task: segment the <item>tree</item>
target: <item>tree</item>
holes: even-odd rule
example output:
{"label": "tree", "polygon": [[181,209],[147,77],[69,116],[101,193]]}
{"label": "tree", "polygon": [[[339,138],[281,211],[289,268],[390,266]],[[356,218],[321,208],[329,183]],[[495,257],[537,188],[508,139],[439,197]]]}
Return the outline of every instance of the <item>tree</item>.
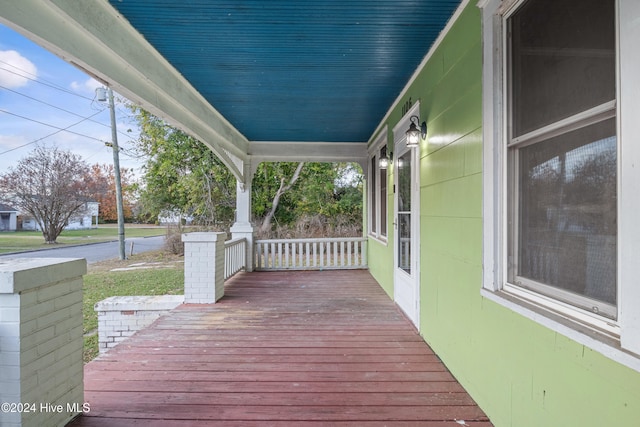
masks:
{"label": "tree", "polygon": [[80,157],[68,151],[60,150],[56,147],[50,148],[39,146],[26,157],[20,160],[15,167],[11,167],[8,172],[0,175],[0,194],[9,202],[15,206],[21,211],[33,216],[39,225],[46,243],[50,244],[55,243],[58,237],[71,217],[84,212],[88,198],[87,189],[84,180],[89,173],[89,167]]}
{"label": "tree", "polygon": [[258,220],[262,219],[261,234],[267,236],[272,229],[271,219],[280,226],[291,228],[295,226],[297,235],[325,235],[329,233],[336,233],[356,235],[362,230],[362,173],[360,167],[353,163],[337,163],[315,162],[304,163],[304,167],[299,163],[291,162],[261,163],[253,180],[253,191],[252,198],[254,217]]}
{"label": "tree", "polygon": [[134,107],[132,108],[141,130],[137,148],[147,159],[144,169],[144,182],[140,189],[140,204],[144,210],[143,215],[155,219],[161,212],[166,211],[193,218],[195,222],[205,225],[228,224],[234,220],[235,198],[235,179],[229,170],[204,144],[181,131],[170,126],[160,119],[141,109]]}
{"label": "tree", "polygon": [[299,178],[305,162],[300,162],[289,179],[285,177],[281,177],[279,187],[276,191],[271,202],[271,207],[264,218],[260,229],[261,233],[267,233],[271,228],[271,221],[279,205],[280,200],[283,195],[293,187]]}
{"label": "tree", "polygon": [[[111,222],[117,221],[117,209],[114,166],[111,164],[95,164],[91,166],[90,173],[85,179],[87,187],[87,192],[92,199],[100,203],[99,217],[102,221]],[[134,184],[133,183],[134,176],[132,170],[127,168],[120,168],[123,197],[123,208],[125,218],[131,218],[132,214]]]}
{"label": "tree", "polygon": [[[169,125],[162,120],[141,109],[132,107],[141,132],[138,142],[138,150],[148,158],[145,167],[139,202],[149,217],[156,218],[160,212],[165,211],[193,218],[196,223],[207,225],[228,225],[234,220],[236,182],[234,177],[222,162],[202,143]],[[336,217],[341,224],[348,223],[353,225],[352,230],[360,230],[362,223],[362,173],[357,165],[344,163],[265,162],[258,165],[252,184],[252,210],[253,220],[261,224],[261,234],[266,235],[272,232],[272,225],[293,226],[299,218],[318,216],[325,225]]]}

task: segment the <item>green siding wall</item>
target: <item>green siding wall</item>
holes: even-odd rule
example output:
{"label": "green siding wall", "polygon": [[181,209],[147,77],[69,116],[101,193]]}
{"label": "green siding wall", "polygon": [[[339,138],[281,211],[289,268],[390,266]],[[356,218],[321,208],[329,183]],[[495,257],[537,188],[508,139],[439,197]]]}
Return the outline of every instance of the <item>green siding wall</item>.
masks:
{"label": "green siding wall", "polygon": [[[381,286],[392,300],[394,293],[393,280],[393,265],[394,261],[393,242],[394,237],[393,216],[393,205],[394,201],[393,192],[393,175],[391,172],[392,168],[388,168],[389,172],[387,186],[387,242],[375,239],[370,237],[368,241],[368,267],[371,274]],[[364,209],[367,209],[369,203],[365,202]],[[389,136],[389,141],[393,140],[392,136]],[[370,261],[375,259],[375,263]]]}
{"label": "green siding wall", "polygon": [[[608,359],[604,356],[482,297],[480,291],[482,284],[482,64],[480,11],[472,0],[401,101],[420,99],[421,117],[428,122],[428,142],[421,147],[421,261],[421,334],[487,413],[496,426],[531,427],[640,425],[640,374]],[[393,296],[393,237],[391,233],[388,247],[372,241],[369,245],[369,263],[372,273],[389,295]],[[391,113],[387,124],[390,130],[401,119],[401,109],[399,105]],[[389,215],[393,214],[393,194],[389,198]]]}
{"label": "green siding wall", "polygon": [[368,266],[369,270],[372,275],[390,297],[393,299],[394,292],[393,285],[393,245],[391,239],[387,245],[379,241],[369,238],[368,243]]}

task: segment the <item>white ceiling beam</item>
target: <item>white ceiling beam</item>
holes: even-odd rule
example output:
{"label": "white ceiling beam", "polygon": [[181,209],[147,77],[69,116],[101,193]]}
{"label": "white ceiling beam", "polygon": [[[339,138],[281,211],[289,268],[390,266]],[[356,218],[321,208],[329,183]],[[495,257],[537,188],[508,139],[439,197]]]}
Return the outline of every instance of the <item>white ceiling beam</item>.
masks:
{"label": "white ceiling beam", "polygon": [[367,142],[288,142],[266,141],[252,141],[249,145],[248,154],[254,158],[257,157],[279,161],[328,161],[332,162],[357,161],[367,157]]}
{"label": "white ceiling beam", "polygon": [[367,142],[288,142],[266,141],[251,141],[248,152],[252,159],[251,163],[256,167],[261,162],[276,162],[280,161],[295,162],[305,161],[306,162],[358,162],[365,170],[367,163]]}

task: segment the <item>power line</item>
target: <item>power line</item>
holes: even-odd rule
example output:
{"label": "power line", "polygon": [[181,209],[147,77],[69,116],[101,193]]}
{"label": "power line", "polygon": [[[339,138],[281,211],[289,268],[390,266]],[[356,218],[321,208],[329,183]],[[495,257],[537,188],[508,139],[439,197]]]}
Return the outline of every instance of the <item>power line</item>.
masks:
{"label": "power line", "polygon": [[[29,95],[14,90],[1,85],[0,84],[0,88],[13,93],[42,104],[69,114],[73,115],[77,117],[84,118],[84,116],[74,112],[52,104],[46,102],[38,99]],[[110,126],[106,124],[96,120],[88,120],[93,123],[98,124],[106,128],[110,128]],[[128,138],[129,135],[121,131],[117,131],[122,135]],[[108,108],[104,107],[98,112],[103,112]]]}
{"label": "power line", "polygon": [[[62,90],[67,90],[64,87],[54,82],[50,82],[45,79],[39,78],[39,76],[16,65],[5,61],[0,60],[0,63],[7,65],[13,68],[22,72],[22,73],[30,75],[34,79],[39,79],[50,84],[54,86],[56,86]],[[26,78],[26,76],[22,75],[20,76]],[[9,70],[4,69],[8,72]]]}
{"label": "power line", "polygon": [[[74,112],[55,105],[51,104],[28,95],[14,90],[1,85],[0,84],[0,88],[24,97],[47,106],[51,107],[69,114],[73,115],[77,117],[84,118],[84,116]],[[95,120],[88,120],[94,123],[98,124],[107,128],[110,126],[104,123]],[[106,107],[99,111],[100,112],[105,111]]]}
{"label": "power line", "polygon": [[[58,130],[50,134],[9,150],[0,153],[0,155],[16,150],[40,141],[63,131],[104,143],[105,142],[97,138],[69,130],[72,127],[85,121],[89,121],[108,128],[111,127],[92,118],[104,111],[106,107],[89,117],[85,117],[81,115],[22,93],[0,85],[1,88],[16,94],[72,115],[83,118],[78,122],[73,124],[65,128],[60,128],[56,126],[0,109],[1,112],[46,126],[51,127]],[[0,69],[23,78],[77,97],[94,102],[95,98],[90,98],[79,94],[63,87],[55,83],[47,81],[28,71],[7,62],[0,60],[1,63],[18,70],[24,74],[21,74],[0,66]],[[119,147],[119,151],[121,151],[130,158],[141,158],[141,156]],[[117,132],[124,136],[131,142],[130,135],[118,130]],[[29,78],[27,75],[34,76]]]}
{"label": "power line", "polygon": [[90,156],[84,158],[84,160],[88,161],[102,151],[106,147],[102,147],[98,149],[97,149],[92,153],[94,154],[88,155]]}
{"label": "power line", "polygon": [[[94,104],[95,98],[90,98],[63,87],[57,83],[51,82],[41,78],[36,75],[13,64],[0,60],[1,63],[20,71],[22,74],[16,72],[0,66],[0,69],[26,79],[46,86],[90,101]],[[1,88],[11,92],[59,110],[79,117],[84,117],[81,115],[38,99],[25,94],[0,85]],[[117,132],[129,139],[129,135],[121,131]],[[106,127],[110,127],[107,125],[97,121],[91,121]],[[31,78],[24,75],[24,73],[34,77]],[[104,107],[101,111],[105,111]]]}
{"label": "power line", "polygon": [[[36,83],[64,92],[68,94],[73,95],[86,100],[93,101],[93,99],[77,93],[53,83],[50,83],[41,79],[33,78],[24,75],[3,67],[0,67],[0,69]],[[31,74],[26,71],[0,60],[0,62],[8,65],[19,70],[24,73]]]}
{"label": "power line", "polygon": [[133,150],[131,149],[125,149],[123,146],[119,145],[119,151],[129,158],[134,159],[142,159],[146,157],[146,155],[137,153]]}
{"label": "power line", "polygon": [[22,145],[5,151],[0,153],[2,155],[16,150],[35,143],[45,139],[49,137],[64,131],[81,136],[96,140],[101,142],[105,142],[96,138],[85,135],[67,130],[70,128],[90,119],[98,114],[102,112],[98,112],[93,115],[86,118],[68,126],[65,128],[60,128],[44,123],[40,122],[24,117],[2,110],[0,110],[2,112],[22,118],[42,124],[47,126],[52,127],[59,130],[52,133]]}
{"label": "power line", "polygon": [[1,109],[0,108],[0,112],[7,114],[26,120],[46,126],[56,129],[65,131],[73,134],[91,139],[98,141],[103,142],[101,139],[69,130],[68,131],[69,127],[75,126],[75,125],[88,120],[93,117],[101,113],[103,111],[99,111],[91,116],[88,117],[73,125],[66,128],[61,128],[57,126],[53,125],[30,118]]}
{"label": "power line", "polygon": [[[64,128],[60,128],[49,124],[25,117],[0,109],[1,112],[15,116],[24,119],[56,129],[58,129],[52,133],[17,147],[5,151],[0,153],[2,155],[19,149],[38,142],[64,131],[73,134],[94,140],[102,143],[106,142],[102,140],[94,137],[69,130],[69,128],[73,127],[85,121],[94,121],[90,119],[105,110],[96,112],[96,113]],[[133,154],[129,151],[120,147],[120,150],[126,155],[131,158],[142,158],[143,156]]]}

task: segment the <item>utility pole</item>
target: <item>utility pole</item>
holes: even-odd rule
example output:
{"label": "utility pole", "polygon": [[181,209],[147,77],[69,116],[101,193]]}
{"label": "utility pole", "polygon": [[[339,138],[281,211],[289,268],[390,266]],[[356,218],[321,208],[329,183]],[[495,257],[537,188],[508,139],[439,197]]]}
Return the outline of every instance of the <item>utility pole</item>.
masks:
{"label": "utility pole", "polygon": [[119,148],[117,138],[116,118],[115,114],[114,99],[112,88],[108,88],[108,92],[112,135],[112,145],[114,164],[114,170],[116,193],[118,230],[119,242],[119,254],[120,260],[126,260],[125,249],[125,237],[124,218],[123,201],[121,180],[119,160]]}
{"label": "utility pole", "polygon": [[[113,161],[114,165],[114,173],[116,192],[117,218],[118,225],[119,247],[119,254],[120,260],[126,260],[125,247],[125,237],[124,218],[123,201],[121,179],[119,160],[119,148],[117,138],[117,131],[113,92],[111,88],[108,88],[108,97],[110,113],[112,140]],[[104,88],[99,88],[98,92],[98,101],[105,101],[104,92]]]}

